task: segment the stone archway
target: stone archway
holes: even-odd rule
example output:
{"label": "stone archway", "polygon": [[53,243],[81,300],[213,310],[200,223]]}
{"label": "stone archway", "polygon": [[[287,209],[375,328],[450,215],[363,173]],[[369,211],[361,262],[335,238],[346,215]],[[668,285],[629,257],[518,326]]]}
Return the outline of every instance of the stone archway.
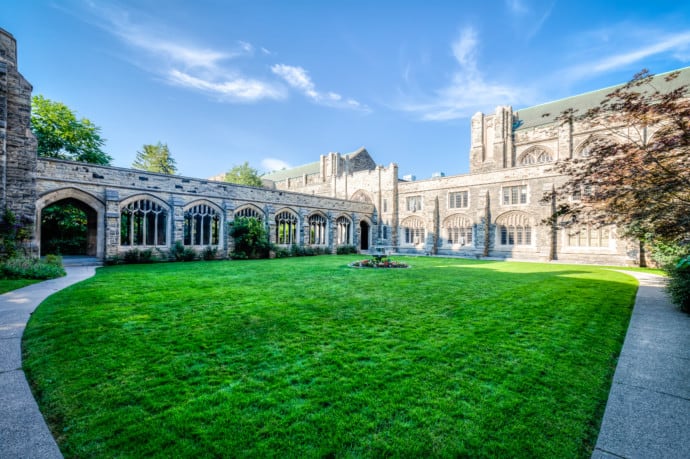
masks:
{"label": "stone archway", "polygon": [[40,232],[41,236],[40,243],[40,254],[78,255],[97,256],[97,216],[96,211],[84,203],[73,198],[66,198],[45,207],[41,210]]}
{"label": "stone archway", "polygon": [[369,250],[370,242],[370,226],[368,222],[364,220],[361,220],[359,225],[360,227],[360,250],[365,251]]}
{"label": "stone archway", "polygon": [[[55,239],[65,236],[69,238],[76,236],[83,237],[83,241],[67,241],[73,244],[62,245],[72,248],[62,255],[82,255],[103,258],[104,254],[104,207],[103,203],[91,195],[80,190],[72,188],[66,188],[44,195],[36,202],[37,216],[37,222],[35,239],[40,251],[41,257],[50,253],[55,253]],[[60,212],[48,212],[47,209],[71,209],[68,211],[78,215],[73,215],[74,219],[70,223],[73,227],[75,221],[83,227],[79,230],[61,233],[58,228],[60,221],[49,222],[49,214],[61,216]],[[72,219],[72,215],[67,217]]]}

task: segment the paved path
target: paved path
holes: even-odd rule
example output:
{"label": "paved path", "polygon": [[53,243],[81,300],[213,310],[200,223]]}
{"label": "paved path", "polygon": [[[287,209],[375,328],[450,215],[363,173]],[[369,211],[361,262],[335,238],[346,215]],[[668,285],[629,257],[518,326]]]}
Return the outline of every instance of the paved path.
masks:
{"label": "paved path", "polygon": [[43,418],[33,397],[22,369],[21,354],[21,338],[27,322],[34,309],[46,298],[55,292],[94,275],[96,266],[75,266],[66,268],[67,276],[35,284],[0,295],[0,457],[4,459],[27,458],[37,459],[50,458],[63,458]]}
{"label": "paved path", "polygon": [[682,313],[670,303],[664,292],[664,278],[644,273],[627,272],[639,279],[640,285],[630,323],[615,373],[599,435],[592,458],[599,459],[624,458],[684,458],[690,458],[690,315]]}
{"label": "paved path", "polygon": [[[667,299],[663,290],[663,278],[648,274],[629,272],[641,281],[634,310],[617,367],[593,458],[598,459],[625,458],[690,458],[690,344],[690,316],[679,312]],[[61,289],[92,276],[95,272],[95,266],[69,266],[65,277],[32,285],[0,296],[0,457],[9,459],[20,458],[63,458],[33,398],[21,367],[21,337],[30,314],[47,296]]]}

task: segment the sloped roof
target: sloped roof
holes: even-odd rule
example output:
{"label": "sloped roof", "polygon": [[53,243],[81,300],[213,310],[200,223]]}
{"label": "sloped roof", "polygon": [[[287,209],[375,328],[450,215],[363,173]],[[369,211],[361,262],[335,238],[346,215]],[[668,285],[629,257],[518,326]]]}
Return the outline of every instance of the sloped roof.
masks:
{"label": "sloped roof", "polygon": [[318,162],[310,163],[292,168],[276,171],[262,176],[261,178],[277,182],[285,180],[289,178],[301,177],[305,174],[309,175],[319,173],[320,167],[320,161]]}
{"label": "sloped roof", "polygon": [[[295,168],[286,169],[269,173],[262,176],[261,178],[276,182],[285,180],[289,178],[296,178],[301,177],[304,175],[318,174],[320,171],[320,161],[319,161],[294,167]],[[361,147],[354,152],[342,156],[351,159],[363,153],[369,154],[364,147]]]}
{"label": "sloped roof", "polygon": [[[588,110],[597,107],[604,98],[614,90],[622,85],[613,86],[543,104],[514,111],[516,122],[516,131],[533,128],[542,125],[551,124],[565,111],[569,109],[575,109],[576,113],[582,115]],[[655,88],[663,93],[682,85],[690,85],[690,66],[676,71],[680,73],[677,78],[669,82],[664,79],[670,72],[655,75],[653,80]]]}

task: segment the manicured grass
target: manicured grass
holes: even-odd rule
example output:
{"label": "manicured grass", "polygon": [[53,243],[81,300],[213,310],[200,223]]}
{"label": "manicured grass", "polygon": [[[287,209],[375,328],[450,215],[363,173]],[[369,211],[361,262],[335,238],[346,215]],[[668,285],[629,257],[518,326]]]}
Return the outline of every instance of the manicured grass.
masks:
{"label": "manicured grass", "polygon": [[590,457],[636,291],[636,280],[623,274],[596,267],[428,258],[396,258],[411,263],[412,269],[382,270],[347,268],[352,256],[326,256],[291,259],[102,267],[95,277],[53,295],[36,310],[23,337],[25,368],[36,397],[66,457],[325,457],[459,457]]}
{"label": "manicured grass", "polygon": [[29,279],[0,279],[0,294],[4,293],[24,287],[41,281],[43,280]]}

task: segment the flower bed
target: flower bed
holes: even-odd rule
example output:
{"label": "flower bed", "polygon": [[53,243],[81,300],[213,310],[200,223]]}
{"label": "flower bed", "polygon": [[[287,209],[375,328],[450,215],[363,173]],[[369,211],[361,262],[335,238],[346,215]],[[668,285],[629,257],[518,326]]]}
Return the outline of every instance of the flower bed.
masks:
{"label": "flower bed", "polygon": [[408,264],[391,260],[387,257],[376,257],[371,259],[367,259],[353,262],[349,264],[350,267],[361,268],[409,268]]}

